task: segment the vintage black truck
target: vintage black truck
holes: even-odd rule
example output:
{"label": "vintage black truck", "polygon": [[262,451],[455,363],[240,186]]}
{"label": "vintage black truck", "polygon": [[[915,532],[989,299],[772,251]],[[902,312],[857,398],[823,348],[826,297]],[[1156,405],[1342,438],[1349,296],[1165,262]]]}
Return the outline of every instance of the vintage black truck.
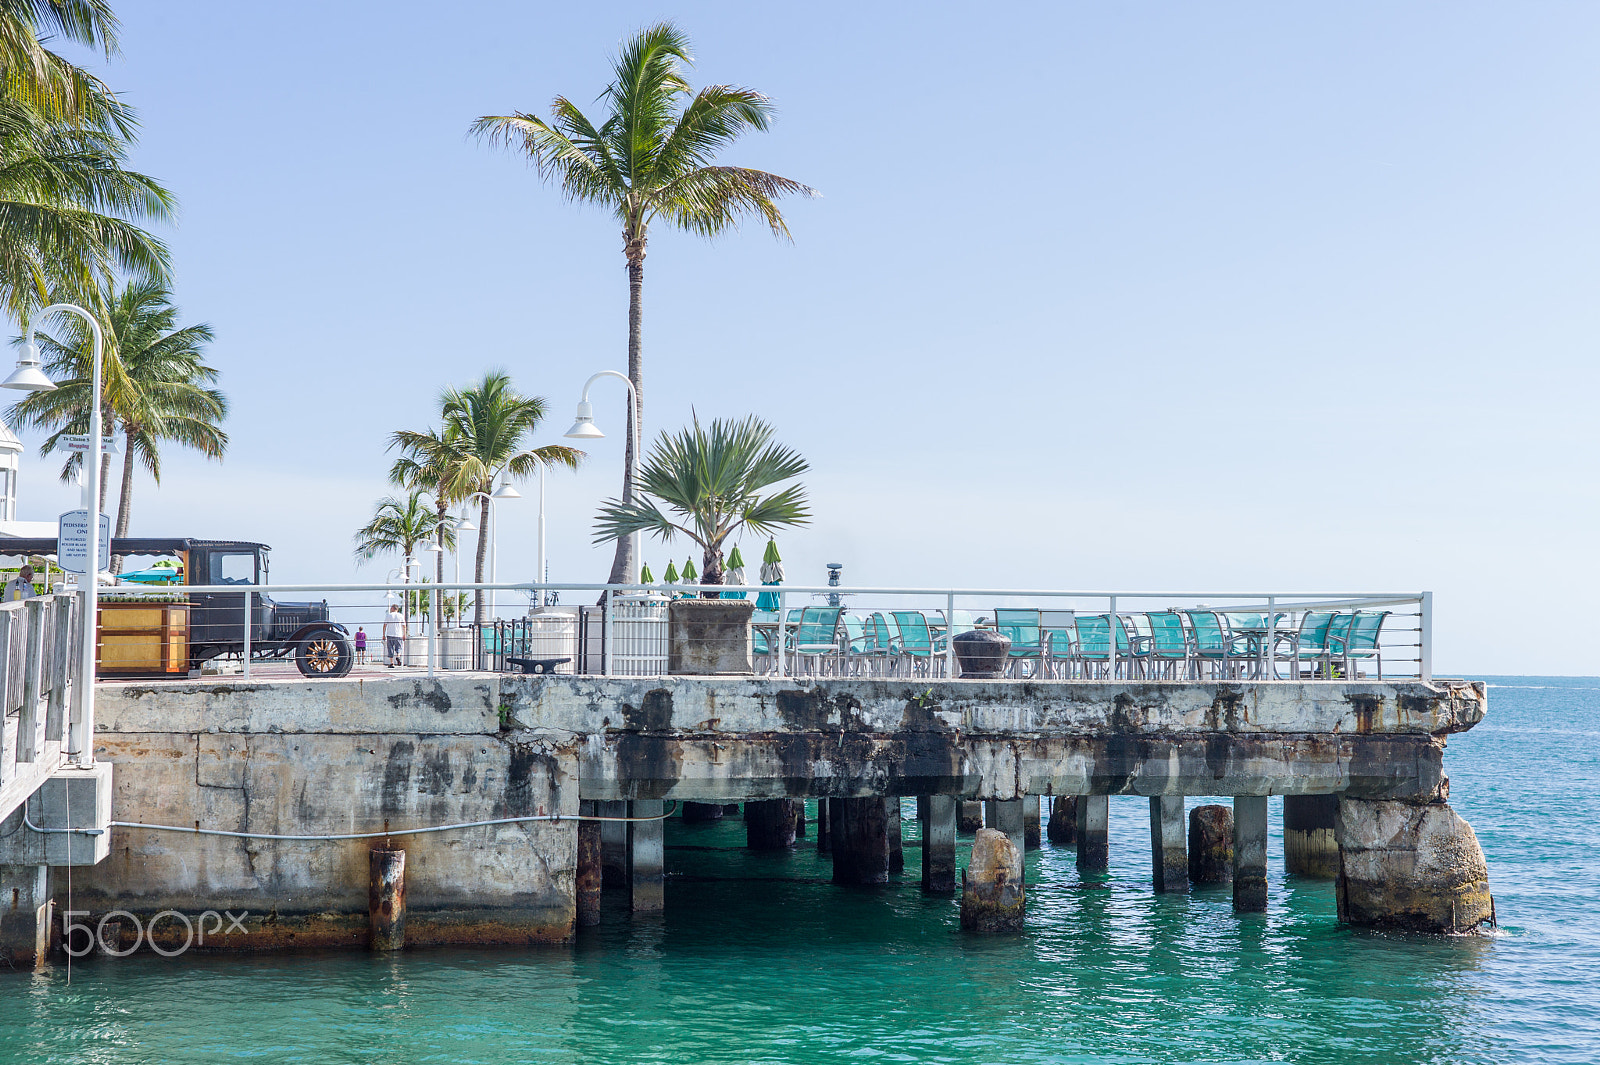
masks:
{"label": "vintage black truck", "polygon": [[[268,583],[269,546],[255,542],[185,538],[114,538],[110,552],[133,564],[125,585],[102,586],[100,674],[107,675],[197,670],[206,660],[243,653],[245,646],[244,591],[178,592],[182,586],[259,586]],[[309,677],[342,677],[350,672],[355,659],[348,629],[332,619],[327,602],[279,602],[260,592],[252,597],[249,650],[252,661],[293,657],[301,673]],[[141,589],[148,589],[150,602],[180,598],[185,605],[173,627],[149,646],[166,653],[181,624],[187,644],[186,657],[167,654],[146,661],[138,654],[120,657],[112,653],[113,613],[125,603],[136,608],[145,597]],[[58,547],[55,538],[0,538],[0,555],[54,555]],[[121,633],[144,633],[139,628],[122,628]]]}

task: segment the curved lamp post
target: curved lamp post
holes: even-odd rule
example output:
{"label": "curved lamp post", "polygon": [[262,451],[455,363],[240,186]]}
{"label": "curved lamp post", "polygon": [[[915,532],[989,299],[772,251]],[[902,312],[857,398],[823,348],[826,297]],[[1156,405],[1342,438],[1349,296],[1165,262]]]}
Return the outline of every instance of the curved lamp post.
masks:
{"label": "curved lamp post", "polygon": [[[545,493],[546,463],[535,451],[525,450],[508,459],[502,474],[502,482],[493,494],[496,499],[510,499],[521,498],[520,494],[511,483],[509,465],[518,458],[526,456],[535,458],[538,464],[539,483],[538,504],[536,583],[546,581],[546,548]],[[539,592],[539,606],[546,605],[547,592]]]}
{"label": "curved lamp post", "polygon": [[[92,336],[92,400],[89,422],[89,443],[82,463],[87,469],[85,489],[85,508],[87,520],[87,561],[83,584],[83,618],[81,626],[79,712],[70,729],[68,757],[85,768],[93,764],[95,649],[98,602],[99,500],[102,436],[102,372],[103,338],[100,322],[88,311],[72,303],[51,304],[37,313],[38,318],[61,310],[77,314],[88,323]],[[25,391],[50,391],[57,387],[42,371],[31,318],[15,370],[0,386]]]}
{"label": "curved lamp post", "polygon": [[[585,382],[572,427],[563,435],[567,438],[580,439],[602,439],[605,435],[594,423],[592,405],[589,400],[589,390],[594,383],[604,377],[614,377],[623,381],[629,392],[629,430],[633,441],[632,486],[635,492],[639,486],[639,454],[642,443],[638,431],[639,426],[637,392],[631,380],[621,372],[608,370],[595,373]],[[631,562],[628,580],[630,584],[638,584],[641,561],[639,532],[629,533]]]}

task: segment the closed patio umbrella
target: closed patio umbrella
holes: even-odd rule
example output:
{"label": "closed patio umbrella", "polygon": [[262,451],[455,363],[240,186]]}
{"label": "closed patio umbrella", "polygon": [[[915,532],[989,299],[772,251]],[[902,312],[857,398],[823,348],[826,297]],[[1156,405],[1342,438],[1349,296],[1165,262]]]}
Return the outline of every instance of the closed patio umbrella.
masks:
{"label": "closed patio umbrella", "polygon": [[[774,586],[780,584],[784,577],[781,557],[776,546],[775,539],[771,539],[765,551],[760,574],[761,584]],[[757,610],[776,611],[779,607],[779,596],[775,593],[761,593],[757,602]]]}
{"label": "closed patio umbrella", "polygon": [[645,584],[651,584],[655,583],[655,579],[647,563],[642,565],[640,576],[640,583]]}
{"label": "closed patio umbrella", "polygon": [[[736,544],[728,556],[724,580],[726,584],[736,586],[746,583],[745,562]],[[746,599],[747,593],[742,592],[725,592],[722,598],[729,598]]]}
{"label": "closed patio umbrella", "polygon": [[675,585],[679,582],[680,576],[676,568],[674,563],[669,560],[663,579],[663,584],[669,587]]}

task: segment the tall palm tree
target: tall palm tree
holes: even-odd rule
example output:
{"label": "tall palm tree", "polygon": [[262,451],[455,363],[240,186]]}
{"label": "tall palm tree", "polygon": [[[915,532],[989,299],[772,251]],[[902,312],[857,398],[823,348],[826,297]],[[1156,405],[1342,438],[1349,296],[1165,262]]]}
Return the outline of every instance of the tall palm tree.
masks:
{"label": "tall palm tree", "polygon": [[[691,62],[688,38],[670,22],[660,22],[625,43],[613,66],[613,78],[602,96],[609,110],[596,124],[565,97],[555,98],[549,119],[522,112],[477,118],[471,132],[495,144],[522,150],[543,179],[556,181],[568,199],[610,209],[620,223],[629,282],[628,370],[639,404],[626,446],[622,503],[633,501],[632,465],[642,426],[642,282],[649,225],[656,220],[709,238],[733,227],[746,215],[758,215],[777,237],[790,237],[776,200],[787,194],[815,195],[813,188],[762,170],[714,164],[717,153],[749,130],[766,130],[775,109],[767,97],[749,88],[718,84],[693,92],[683,72]],[[622,583],[632,571],[630,540],[620,538],[608,582]]]}
{"label": "tall palm tree", "polygon": [[389,478],[392,484],[410,490],[431,492],[436,510],[440,551],[436,555],[435,583],[443,583],[444,552],[443,534],[448,521],[448,507],[459,501],[452,489],[455,469],[465,456],[460,446],[459,435],[447,427],[420,431],[399,430],[391,435],[389,449],[397,448],[402,452],[391,467]]}
{"label": "tall palm tree", "polygon": [[[159,281],[134,281],[96,300],[103,307],[105,346],[102,414],[108,434],[122,433],[124,452],[115,537],[128,535],[135,464],[142,465],[160,484],[162,443],[173,442],[220,460],[229,440],[219,426],[229,412],[226,397],[213,387],[218,371],[204,362],[204,348],[214,337],[208,324],[177,327],[178,309],[170,303],[171,291]],[[64,434],[87,432],[92,376],[91,338],[87,325],[74,315],[63,319],[62,334],[36,333],[49,372],[59,385],[55,391],[30,394],[8,412],[24,425],[53,431],[40,448],[43,455],[56,451]],[[82,453],[72,453],[62,468],[62,480],[70,479],[81,465]],[[104,509],[111,456],[103,455],[100,506]]]}
{"label": "tall palm tree", "polygon": [[[576,469],[584,457],[583,452],[559,444],[527,449],[526,440],[547,414],[547,401],[541,397],[523,396],[512,387],[508,374],[493,370],[468,389],[447,389],[440,397],[441,430],[435,434],[443,451],[433,458],[421,458],[421,451],[411,454],[421,462],[441,461],[442,465],[428,471],[451,501],[467,500],[475,493],[487,494],[493,490],[495,477],[503,471],[518,479],[535,473],[540,462]],[[474,568],[474,582],[482,584],[487,553],[490,505],[486,497],[479,502],[480,514]],[[410,441],[424,447],[433,446],[423,439],[397,434],[391,441],[405,448]],[[477,625],[486,622],[486,605],[480,595],[474,612]]]}
{"label": "tall palm tree", "polygon": [[[432,538],[438,528],[437,518],[432,509],[421,501],[419,492],[410,492],[403,499],[388,495],[379,500],[371,520],[354,534],[355,545],[354,552],[358,562],[369,561],[380,554],[398,553],[406,558],[413,556],[416,545]],[[455,543],[453,531],[446,525],[443,531],[443,542],[448,547]]]}
{"label": "tall palm tree", "polygon": [[594,542],[624,538],[634,532],[653,534],[665,542],[682,532],[702,549],[702,586],[723,584],[725,542],[742,529],[763,537],[781,527],[809,524],[810,514],[804,486],[796,483],[765,496],[764,490],[803,474],[810,466],[798,453],[772,441],[774,429],[753,414],[739,421],[714,420],[707,430],[698,420],[675,435],[661,434],[641,470],[640,492],[635,502],[609,500],[599,512]]}

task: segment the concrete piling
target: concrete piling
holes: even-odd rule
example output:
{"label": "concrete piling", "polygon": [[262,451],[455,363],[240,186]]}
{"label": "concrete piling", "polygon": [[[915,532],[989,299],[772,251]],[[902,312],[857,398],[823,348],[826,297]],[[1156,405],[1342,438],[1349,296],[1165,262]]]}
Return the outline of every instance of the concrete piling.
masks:
{"label": "concrete piling", "polygon": [[1026,848],[1025,833],[1024,798],[1015,800],[990,800],[985,803],[985,820],[986,826],[1004,833],[1020,854]]}
{"label": "concrete piling", "polygon": [[1023,877],[1023,855],[1007,835],[993,829],[984,828],[976,832],[968,866],[964,874],[961,904],[961,926],[964,931],[982,934],[1016,933],[1023,930],[1025,915],[1025,889]]}
{"label": "concrete piling", "polygon": [[681,818],[685,824],[695,824],[719,821],[724,817],[724,808],[722,804],[709,804],[690,801],[683,802]]}
{"label": "concrete piling", "polygon": [[624,800],[599,802],[598,806],[600,815],[613,819],[601,823],[601,862],[603,887],[607,889],[625,889],[628,881],[627,830],[628,803]]}
{"label": "concrete piling", "polygon": [[664,838],[663,823],[664,804],[663,800],[635,800],[628,803],[628,816],[635,819],[627,822],[627,880],[629,888],[631,911],[636,914],[659,913],[664,911]]}
{"label": "concrete piling", "polygon": [[802,799],[793,800],[795,809],[795,835],[797,840],[805,838],[807,834],[807,821],[808,821],[806,800]]}
{"label": "concrete piling", "polygon": [[406,908],[405,874],[406,852],[402,849],[389,849],[375,846],[369,853],[369,921],[372,950],[377,953],[402,950],[405,942]]}
{"label": "concrete piling", "polygon": [[1078,796],[1077,809],[1077,867],[1082,871],[1102,871],[1108,868],[1109,860],[1108,830],[1109,818],[1108,796],[1103,795]]}
{"label": "concrete piling", "polygon": [[1203,805],[1190,810],[1188,848],[1189,878],[1195,884],[1230,882],[1233,874],[1233,813],[1228,807],[1220,805]]}
{"label": "concrete piling", "polygon": [[1068,845],[1076,843],[1077,813],[1078,796],[1057,796],[1053,799],[1050,817],[1047,828],[1047,837],[1053,845]]}
{"label": "concrete piling", "polygon": [[1339,797],[1334,794],[1318,795],[1285,795],[1283,800],[1284,850],[1286,871],[1291,874],[1322,879],[1335,879],[1339,871],[1339,860],[1335,829]]}
{"label": "concrete piling", "polygon": [[1340,851],[1340,868],[1334,891],[1340,921],[1352,924],[1433,933],[1462,933],[1496,922],[1496,906],[1488,884],[1486,859],[1471,827],[1444,801],[1417,803],[1339,797],[1336,830]]}
{"label": "concrete piling", "polygon": [[1236,912],[1264,912],[1267,907],[1266,859],[1267,853],[1267,796],[1236,796],[1233,801],[1233,905]]}
{"label": "concrete piling", "polygon": [[751,850],[785,850],[793,847],[796,840],[796,801],[788,799],[752,801],[745,804],[747,845]]}
{"label": "concrete piling", "polygon": [[1189,865],[1185,842],[1184,797],[1180,796],[1153,796],[1149,798],[1152,857],[1153,887],[1157,892],[1180,892],[1188,890]]}
{"label": "concrete piling", "polygon": [[1030,795],[1023,800],[1023,813],[1024,841],[1027,849],[1036,849],[1040,847],[1042,842],[1040,796]]}
{"label": "concrete piling", "polygon": [[974,833],[983,826],[983,803],[976,801],[960,801],[958,807],[958,831],[967,834]]}
{"label": "concrete piling", "polygon": [[816,846],[818,853],[829,853],[831,845],[831,833],[830,806],[832,800],[825,798],[819,798],[817,804],[818,815],[817,820]]}
{"label": "concrete piling", "polygon": [[885,800],[878,797],[830,800],[830,811],[833,815],[833,879],[835,883],[863,885],[888,883],[890,867],[890,852]]}
{"label": "concrete piling", "polygon": [[28,972],[43,964],[47,956],[53,919],[53,905],[49,895],[49,867],[44,865],[0,865],[0,969],[8,965],[15,971]]}
{"label": "concrete piling", "polygon": [[899,873],[904,871],[903,833],[900,800],[898,796],[884,797],[885,819],[889,850],[889,869],[891,873]]}
{"label": "concrete piling", "polygon": [[[602,887],[601,854],[601,821],[580,820],[578,824],[575,880],[576,920],[579,927],[591,927],[599,924]],[[580,817],[597,816],[597,811],[603,804],[588,800],[580,800],[579,807]]]}
{"label": "concrete piling", "polygon": [[921,884],[923,892],[931,894],[949,894],[955,891],[957,820],[957,801],[953,796],[933,795],[924,797],[919,804],[923,812],[922,823],[922,867]]}

